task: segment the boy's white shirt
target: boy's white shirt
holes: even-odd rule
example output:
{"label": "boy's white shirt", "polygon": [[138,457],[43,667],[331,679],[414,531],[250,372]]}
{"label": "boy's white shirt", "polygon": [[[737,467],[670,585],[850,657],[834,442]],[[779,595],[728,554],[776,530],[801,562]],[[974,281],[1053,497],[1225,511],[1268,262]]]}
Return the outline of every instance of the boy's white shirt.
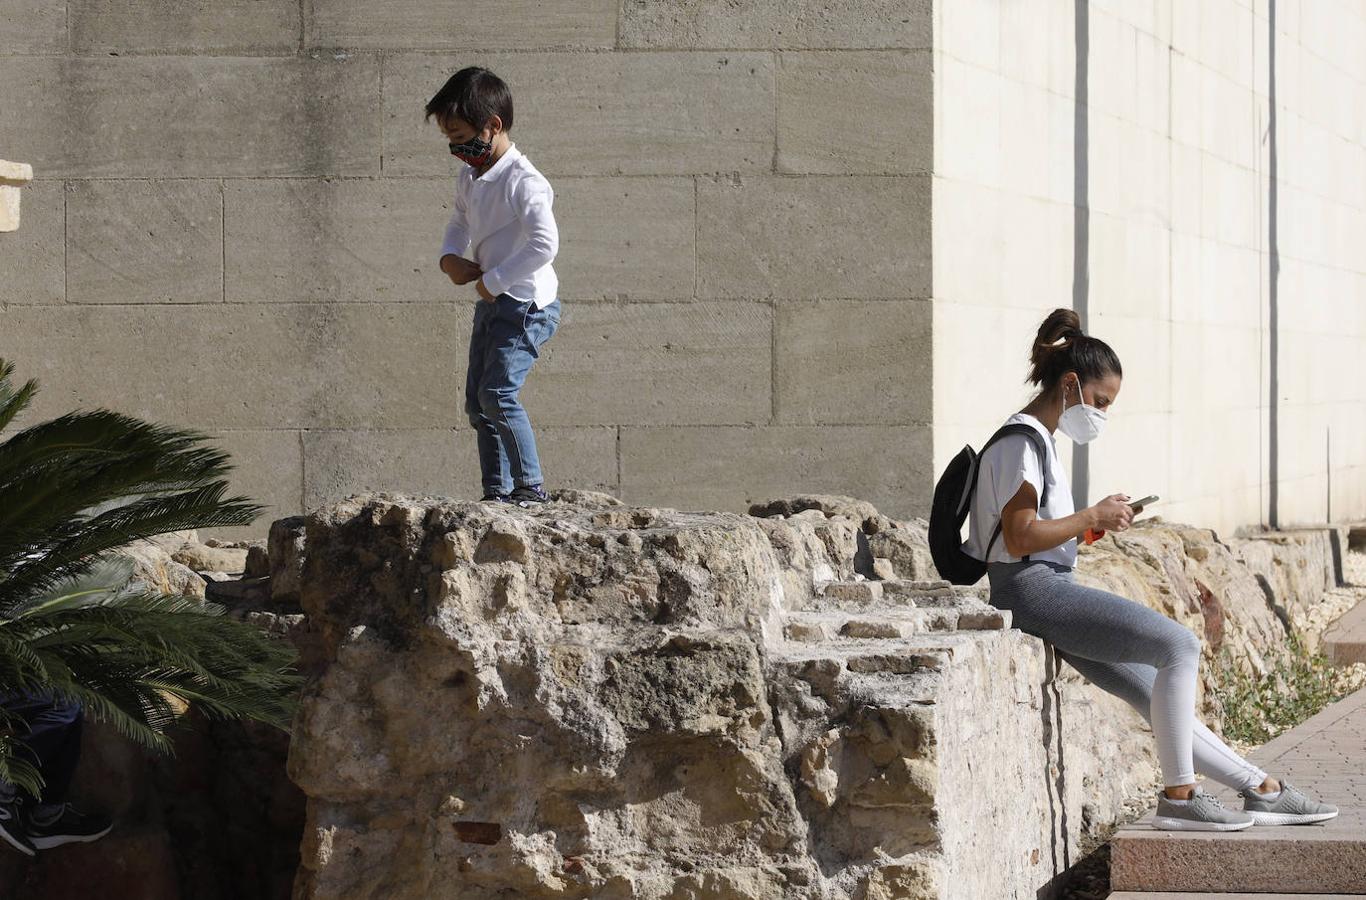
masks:
{"label": "boy's white shirt", "polygon": [[475,167],[465,165],[457,177],[452,214],[445,232],[441,255],[454,254],[474,260],[482,270],[485,287],[494,295],[506,293],[521,301],[532,301],[538,309],[552,303],[558,296],[558,278],[551,264],[558,250],[558,232],[552,209],[554,194],[549,182],[512,143],[488,171],[477,177]]}

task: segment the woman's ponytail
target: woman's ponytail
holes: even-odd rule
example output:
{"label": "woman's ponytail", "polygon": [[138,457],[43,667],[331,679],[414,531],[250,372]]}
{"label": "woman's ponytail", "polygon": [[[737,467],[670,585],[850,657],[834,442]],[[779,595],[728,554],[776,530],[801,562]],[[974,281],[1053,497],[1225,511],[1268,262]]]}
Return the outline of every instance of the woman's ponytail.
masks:
{"label": "woman's ponytail", "polygon": [[1048,390],[1068,371],[1076,371],[1083,382],[1101,378],[1111,373],[1122,376],[1122,371],[1117,355],[1103,340],[1086,335],[1082,330],[1079,316],[1073,309],[1058,308],[1048,315],[1040,326],[1030,354],[1031,367],[1027,381]]}

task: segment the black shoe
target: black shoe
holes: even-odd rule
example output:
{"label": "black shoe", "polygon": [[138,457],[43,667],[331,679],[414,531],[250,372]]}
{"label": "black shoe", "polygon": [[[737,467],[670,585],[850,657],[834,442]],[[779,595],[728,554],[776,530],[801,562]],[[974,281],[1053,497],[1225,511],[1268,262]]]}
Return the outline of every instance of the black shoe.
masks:
{"label": "black shoe", "polygon": [[70,843],[95,841],[109,833],[113,823],[107,817],[82,814],[68,803],[63,805],[62,813],[52,822],[44,824],[34,822],[31,811],[26,817],[27,838],[35,849],[44,850]]}
{"label": "black shoe", "polygon": [[0,801],[0,838],[25,855],[31,857],[36,856],[35,847],[26,835],[26,830],[23,823],[20,800],[16,797],[12,797],[8,800]]}
{"label": "black shoe", "polygon": [[480,502],[491,502],[508,503],[512,502],[508,494],[486,491]]}
{"label": "black shoe", "polygon": [[548,502],[550,498],[540,485],[516,487],[510,495],[510,501],[524,508],[534,504],[542,504]]}

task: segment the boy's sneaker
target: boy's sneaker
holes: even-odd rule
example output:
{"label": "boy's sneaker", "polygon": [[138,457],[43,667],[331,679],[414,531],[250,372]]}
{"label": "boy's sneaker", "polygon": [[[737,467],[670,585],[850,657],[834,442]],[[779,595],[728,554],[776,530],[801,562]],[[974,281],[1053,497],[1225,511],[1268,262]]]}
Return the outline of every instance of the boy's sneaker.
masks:
{"label": "boy's sneaker", "polygon": [[1338,807],[1313,800],[1288,783],[1282,780],[1279,794],[1273,799],[1268,799],[1252,789],[1238,791],[1244,799],[1243,810],[1249,814],[1257,825],[1289,825],[1318,823],[1338,816]]}
{"label": "boy's sneaker", "polygon": [[496,492],[486,491],[480,502],[486,502],[511,503],[510,495]]}
{"label": "boy's sneaker", "polygon": [[31,857],[36,855],[34,846],[27,836],[21,812],[21,803],[17,797],[11,795],[9,799],[0,800],[0,838],[25,855]]}
{"label": "boy's sneaker", "polygon": [[524,486],[515,488],[510,496],[511,501],[524,508],[528,507],[534,504],[542,504],[548,502],[550,498],[540,484],[531,486]]}
{"label": "boy's sneaker", "polygon": [[60,814],[47,823],[39,823],[30,812],[26,817],[27,838],[35,849],[44,850],[70,843],[95,841],[109,833],[113,824],[107,817],[83,814],[67,803],[62,806]]}
{"label": "boy's sneaker", "polygon": [[1190,799],[1185,803],[1173,803],[1162,790],[1157,791],[1159,798],[1152,828],[1162,830],[1203,831],[1234,831],[1251,827],[1255,822],[1250,814],[1225,808],[1218,799],[1196,786]]}

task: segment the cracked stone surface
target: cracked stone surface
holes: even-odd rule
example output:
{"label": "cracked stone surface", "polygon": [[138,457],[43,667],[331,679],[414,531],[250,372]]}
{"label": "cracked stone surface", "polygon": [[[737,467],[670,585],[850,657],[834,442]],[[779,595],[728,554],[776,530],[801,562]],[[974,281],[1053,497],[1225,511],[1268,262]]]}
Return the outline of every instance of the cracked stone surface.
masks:
{"label": "cracked stone surface", "polygon": [[[849,497],[800,497],[757,505],[750,516],[625,507],[606,495],[576,494],[535,510],[381,494],[353,497],[272,529],[271,575],[297,596],[320,640],[319,677],[307,691],[290,753],[289,772],[310,798],[296,897],[307,898],[626,897],[635,898],[964,898],[1029,893],[1076,860],[1078,837],[1117,816],[1126,799],[1150,789],[1157,772],[1149,731],[1136,712],[1090,685],[985,600],[985,584],[963,589],[935,580],[924,546],[924,522],[895,522]],[[1248,666],[1264,665],[1284,631],[1261,585],[1229,545],[1205,530],[1154,523],[1087,550],[1083,577],[1155,607],[1241,653]]]}

